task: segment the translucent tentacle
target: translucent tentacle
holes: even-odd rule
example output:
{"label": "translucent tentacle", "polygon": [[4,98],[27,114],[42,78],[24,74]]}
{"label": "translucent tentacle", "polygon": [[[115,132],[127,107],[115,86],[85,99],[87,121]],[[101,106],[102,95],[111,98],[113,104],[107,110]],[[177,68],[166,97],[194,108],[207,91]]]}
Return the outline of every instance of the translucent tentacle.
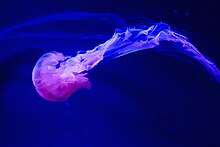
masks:
{"label": "translucent tentacle", "polygon": [[191,58],[197,61],[206,68],[209,72],[211,74],[220,82],[220,70],[216,67],[215,63],[210,60],[199,52],[195,46],[191,44],[189,40],[184,36],[175,32],[170,29],[170,26],[164,23],[158,23],[149,27],[145,26],[134,28],[129,28],[125,31],[121,30],[117,30],[111,39],[100,45],[95,48],[95,49],[88,51],[84,54],[80,54],[75,58],[81,57],[87,62],[82,62],[85,66],[89,65],[90,68],[85,68],[88,70],[94,67],[100,61],[104,58],[116,58],[136,51],[148,49],[152,49],[159,45],[161,41],[166,41],[183,44],[181,48],[164,48],[163,52],[172,52],[181,54]]}
{"label": "translucent tentacle", "polygon": [[60,13],[52,14],[42,17],[36,18],[32,20],[25,22],[16,26],[11,27],[7,29],[0,31],[0,35],[8,33],[18,29],[34,25],[40,24],[57,21],[66,20],[74,20],[79,21],[86,20],[84,21],[93,20],[98,20],[102,19],[106,21],[117,22],[118,25],[122,25],[123,26],[125,25],[125,21],[119,15],[108,13],[103,14],[101,13],[82,12],[76,12],[68,11],[70,12],[66,12]]}

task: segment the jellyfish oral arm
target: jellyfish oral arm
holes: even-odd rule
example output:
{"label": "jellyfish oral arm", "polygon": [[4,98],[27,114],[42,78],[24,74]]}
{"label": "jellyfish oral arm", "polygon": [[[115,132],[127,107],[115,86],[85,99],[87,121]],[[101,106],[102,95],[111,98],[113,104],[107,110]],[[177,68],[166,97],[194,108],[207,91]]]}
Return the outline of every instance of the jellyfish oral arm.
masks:
{"label": "jellyfish oral arm", "polygon": [[219,83],[220,81],[220,72],[218,68],[216,67],[215,63],[206,57],[201,53],[198,50],[193,44],[191,44],[189,40],[184,36],[175,32],[170,29],[169,25],[168,25],[164,23],[159,23],[153,26],[152,26],[147,29],[141,28],[129,28],[124,32],[118,33],[117,31],[112,38],[116,38],[113,44],[109,45],[104,55],[105,58],[115,58],[134,52],[142,50],[151,49],[155,49],[156,51],[155,47],[160,45],[160,42],[165,41],[181,44],[183,46],[180,48],[163,48],[163,52],[171,52],[180,54],[188,57],[200,63]]}
{"label": "jellyfish oral arm", "polygon": [[[149,49],[153,49],[158,50],[154,47],[161,45],[159,44],[163,41],[171,42],[181,44],[181,47],[175,48],[162,48],[161,50],[164,52],[171,52],[180,54],[191,58],[195,60],[205,67],[210,74],[215,77],[218,82],[220,82],[220,72],[214,63],[199,52],[196,47],[192,45],[188,39],[184,36],[175,32],[170,29],[169,25],[162,23],[158,23],[154,25],[149,27],[145,26],[129,28],[125,30],[116,30],[112,38],[96,47],[92,50],[89,50],[84,53],[83,54],[79,52],[75,57],[64,57],[62,53],[48,53],[42,56],[37,63],[34,68],[32,77],[34,85],[39,94],[46,99],[52,101],[64,101],[68,99],[68,97],[78,90],[84,88],[90,89],[90,84],[89,80],[86,76],[88,71],[93,68],[101,61],[108,58],[111,59],[117,58],[133,52]],[[62,63],[59,65],[60,61]]]}

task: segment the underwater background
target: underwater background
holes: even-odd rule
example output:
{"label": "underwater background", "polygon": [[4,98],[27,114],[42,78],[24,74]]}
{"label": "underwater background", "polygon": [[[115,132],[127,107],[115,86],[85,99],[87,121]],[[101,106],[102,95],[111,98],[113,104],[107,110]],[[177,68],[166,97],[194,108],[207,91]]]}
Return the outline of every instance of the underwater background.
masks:
{"label": "underwater background", "polygon": [[[74,56],[77,51],[91,49],[111,38],[116,28],[145,24],[149,25],[158,22],[164,22],[168,24],[174,29],[188,37],[191,41],[202,53],[210,58],[220,67],[219,32],[219,12],[217,0],[203,1],[193,0],[134,0],[130,1],[122,0],[32,0],[0,0],[0,131],[0,147],[28,146],[41,147],[47,146],[56,147],[62,146],[81,147],[110,147],[114,146],[149,147],[220,147],[220,84],[198,63],[183,57],[158,53],[149,50],[136,52],[110,61],[105,61],[96,66],[88,75],[92,85],[92,90],[80,90],[64,102],[50,102],[40,97],[32,83],[31,77],[33,68],[40,56],[47,52],[58,51],[68,55]],[[39,19],[45,23],[38,24],[32,20]],[[70,16],[76,12],[80,12],[75,19]],[[26,22],[31,22],[26,26],[21,26]],[[84,12],[86,16],[79,16]]]}

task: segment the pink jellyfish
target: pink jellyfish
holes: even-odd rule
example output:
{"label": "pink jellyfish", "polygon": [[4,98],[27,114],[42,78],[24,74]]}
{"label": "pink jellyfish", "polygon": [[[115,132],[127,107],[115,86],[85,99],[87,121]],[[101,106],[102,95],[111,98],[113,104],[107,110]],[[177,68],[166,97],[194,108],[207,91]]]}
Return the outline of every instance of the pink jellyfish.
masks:
{"label": "pink jellyfish", "polygon": [[[198,62],[214,77],[220,82],[220,71],[216,66],[214,62],[207,58],[199,52],[195,46],[191,44],[189,40],[184,36],[171,30],[168,24],[162,23],[157,23],[149,27],[150,26],[143,26],[128,28],[125,30],[121,30],[117,29],[114,34],[113,37],[104,43],[99,45],[92,50],[89,50],[84,53],[79,52],[75,57],[65,56],[61,53],[56,52],[52,52],[44,54],[38,61],[34,67],[32,77],[33,83],[38,93],[44,98],[50,101],[64,101],[68,99],[72,94],[78,90],[83,88],[90,89],[91,85],[88,78],[86,76],[88,71],[98,64],[101,60],[108,58],[112,59],[134,52],[147,49],[154,49],[157,51],[168,52],[180,54],[191,58]],[[161,42],[171,42],[177,45],[173,47],[155,48],[155,47],[159,46]]]}
{"label": "pink jellyfish", "polygon": [[[87,74],[80,74],[84,69],[84,67],[79,63],[81,62],[76,60],[75,59],[74,64],[72,60],[68,60],[68,62],[64,62],[67,58],[63,56],[63,54],[55,52],[51,53],[48,53],[43,55],[38,61],[33,71],[32,79],[38,93],[44,98],[51,101],[63,101],[67,99],[70,95],[79,89],[84,88],[90,89],[90,84],[89,80],[84,76]],[[56,68],[56,65],[60,63],[58,62],[62,62],[59,68]],[[75,64],[74,66],[72,65]]]}

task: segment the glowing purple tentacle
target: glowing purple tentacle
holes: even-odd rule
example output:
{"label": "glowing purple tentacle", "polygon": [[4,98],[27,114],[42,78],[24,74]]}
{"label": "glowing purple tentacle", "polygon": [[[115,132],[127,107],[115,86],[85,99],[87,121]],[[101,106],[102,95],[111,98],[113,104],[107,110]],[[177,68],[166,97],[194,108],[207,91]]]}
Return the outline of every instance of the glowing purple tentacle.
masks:
{"label": "glowing purple tentacle", "polygon": [[[89,68],[84,68],[87,70],[91,69],[96,65],[104,58],[110,57],[111,58],[116,58],[130,53],[135,52],[140,50],[151,49],[159,45],[161,41],[166,41],[180,43],[182,44],[182,48],[172,49],[172,52],[181,54],[189,57],[197,61],[201,64],[220,82],[220,70],[216,67],[215,63],[208,59],[198,51],[196,47],[190,43],[188,39],[184,36],[175,32],[170,29],[169,25],[162,23],[157,24],[149,27],[145,29],[146,25],[138,28],[129,28],[125,31],[116,31],[112,38],[104,43],[96,47],[95,49],[87,51],[85,54],[78,54],[75,58],[82,58],[87,62],[81,62],[86,66],[88,65]],[[169,51],[171,50],[166,50]]]}

